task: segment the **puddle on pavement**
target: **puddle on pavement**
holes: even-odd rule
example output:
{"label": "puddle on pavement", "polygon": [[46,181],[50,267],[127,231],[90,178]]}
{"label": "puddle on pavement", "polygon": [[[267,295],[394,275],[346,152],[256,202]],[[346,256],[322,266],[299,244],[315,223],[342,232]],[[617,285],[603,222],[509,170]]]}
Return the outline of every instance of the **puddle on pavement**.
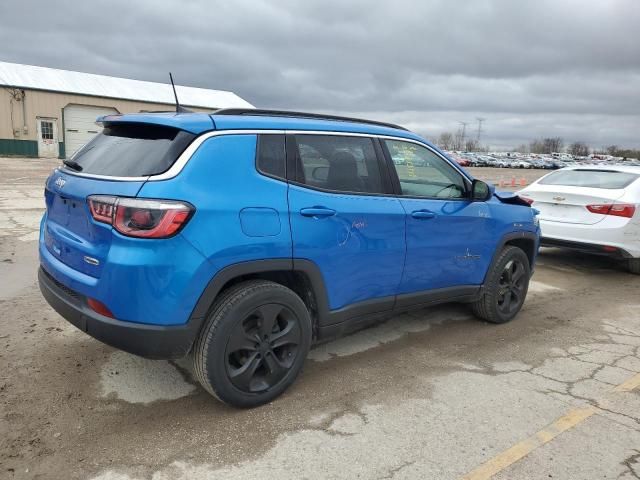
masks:
{"label": "puddle on pavement", "polygon": [[186,381],[183,374],[173,365],[167,361],[145,359],[123,352],[113,352],[109,359],[102,367],[100,378],[102,397],[115,397],[126,402],[144,404],[162,400],[174,400],[191,394],[196,390],[196,386]]}
{"label": "puddle on pavement", "polygon": [[535,293],[533,294],[555,291],[562,291],[562,289],[539,281],[531,280],[529,286],[528,293]]}

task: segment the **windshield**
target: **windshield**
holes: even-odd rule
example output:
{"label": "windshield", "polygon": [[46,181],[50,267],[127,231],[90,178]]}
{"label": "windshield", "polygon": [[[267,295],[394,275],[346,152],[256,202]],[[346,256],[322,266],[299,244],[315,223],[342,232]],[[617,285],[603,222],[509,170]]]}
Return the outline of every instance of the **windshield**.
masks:
{"label": "windshield", "polygon": [[144,124],[119,124],[106,126],[104,130],[78,151],[66,164],[69,168],[86,173],[98,175],[126,177],[135,177],[159,174],[170,168],[179,156],[195,137],[193,134],[169,127]]}

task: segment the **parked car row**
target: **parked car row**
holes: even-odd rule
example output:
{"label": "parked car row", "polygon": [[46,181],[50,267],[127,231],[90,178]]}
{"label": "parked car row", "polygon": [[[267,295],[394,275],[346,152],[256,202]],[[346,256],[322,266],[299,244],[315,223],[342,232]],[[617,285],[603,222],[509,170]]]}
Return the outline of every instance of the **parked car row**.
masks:
{"label": "parked car row", "polygon": [[636,160],[629,160],[601,159],[586,157],[576,157],[566,154],[562,154],[562,156],[533,154],[527,155],[516,153],[488,153],[466,152],[447,152],[448,155],[460,165],[464,167],[483,167],[506,168],[537,169],[546,169],[553,170],[567,167],[589,165],[611,165],[640,166],[640,161]]}

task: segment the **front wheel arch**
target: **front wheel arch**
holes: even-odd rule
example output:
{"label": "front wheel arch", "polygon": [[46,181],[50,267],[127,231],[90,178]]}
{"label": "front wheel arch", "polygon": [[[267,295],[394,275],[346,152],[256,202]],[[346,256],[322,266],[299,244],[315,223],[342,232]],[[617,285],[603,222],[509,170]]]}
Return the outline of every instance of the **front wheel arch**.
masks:
{"label": "front wheel arch", "polygon": [[[531,273],[525,252],[517,246],[511,245],[506,245],[501,250],[489,269],[480,297],[471,304],[474,314],[481,319],[493,323],[505,323],[513,319],[518,313],[524,304],[528,290]],[[518,276],[512,276],[508,273],[517,265]]]}

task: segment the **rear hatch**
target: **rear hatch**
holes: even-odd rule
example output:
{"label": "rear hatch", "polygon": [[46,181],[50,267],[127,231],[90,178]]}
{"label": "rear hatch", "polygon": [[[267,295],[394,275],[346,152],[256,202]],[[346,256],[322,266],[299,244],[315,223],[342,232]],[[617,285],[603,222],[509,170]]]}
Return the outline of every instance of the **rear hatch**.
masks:
{"label": "rear hatch", "polygon": [[530,187],[521,192],[521,196],[534,200],[532,206],[540,211],[539,218],[541,220],[572,224],[594,225],[607,217],[599,213],[593,213],[586,207],[596,205],[611,205],[624,196],[626,187],[638,178],[637,174],[607,170],[572,169],[557,171],[545,177]]}
{"label": "rear hatch", "polygon": [[77,152],[62,168],[55,170],[46,182],[45,191],[47,218],[44,228],[44,239],[47,250],[60,261],[75,270],[94,277],[100,277],[112,241],[112,226],[94,221],[91,215],[87,201],[88,195],[103,195],[135,197],[148,176],[162,173],[170,167],[193,139],[193,134],[170,127],[156,125],[120,123],[106,126],[104,131]]}

